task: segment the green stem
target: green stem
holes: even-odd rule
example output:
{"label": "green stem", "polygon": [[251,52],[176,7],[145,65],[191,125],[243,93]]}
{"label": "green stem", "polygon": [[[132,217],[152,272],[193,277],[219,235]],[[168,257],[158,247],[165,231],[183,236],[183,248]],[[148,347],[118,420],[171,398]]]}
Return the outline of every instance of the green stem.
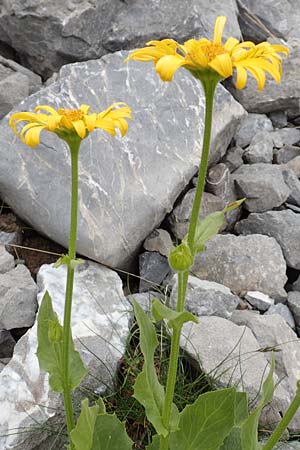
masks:
{"label": "green stem", "polygon": [[209,157],[213,110],[213,106],[214,94],[217,83],[214,79],[209,78],[202,81],[201,79],[205,94],[205,121],[203,143],[201,159],[195,196],[193,204],[189,226],[188,237],[188,244],[192,249],[198,220],[202,197],[204,190]]}
{"label": "green stem", "polygon": [[[75,426],[75,422],[71,394],[71,390],[69,380],[69,349],[71,338],[71,318],[72,302],[74,278],[74,267],[68,264],[65,300],[63,331],[63,395],[66,417],[67,427],[71,448],[73,450],[74,447],[71,441],[70,434]],[[75,259],[76,255],[77,223],[78,199],[78,156],[80,144],[80,140],[67,144],[69,144],[71,152],[72,187],[71,194],[71,215],[69,241],[69,249],[68,254],[71,261]]]}
{"label": "green stem", "polygon": [[298,380],[297,386],[297,390],[294,398],[292,402],[283,417],[265,445],[262,450],[269,450],[273,449],[276,444],[279,440],[288,426],[300,406],[300,383]]}
{"label": "green stem", "polygon": [[[205,122],[202,153],[198,179],[195,196],[193,204],[188,234],[188,244],[192,250],[196,230],[203,192],[204,191],[206,175],[208,165],[211,133],[214,93],[217,83],[214,79],[209,78],[205,80],[201,80],[203,85],[206,101]],[[162,416],[163,423],[166,429],[169,429],[170,418],[174,395],[177,373],[181,333],[182,327],[178,329],[174,329],[171,340],[171,349],[168,372],[165,399]],[[186,293],[189,271],[178,272],[178,286],[177,303],[176,312],[183,312],[185,303]],[[169,435],[165,437],[160,436],[160,450],[169,450]]]}

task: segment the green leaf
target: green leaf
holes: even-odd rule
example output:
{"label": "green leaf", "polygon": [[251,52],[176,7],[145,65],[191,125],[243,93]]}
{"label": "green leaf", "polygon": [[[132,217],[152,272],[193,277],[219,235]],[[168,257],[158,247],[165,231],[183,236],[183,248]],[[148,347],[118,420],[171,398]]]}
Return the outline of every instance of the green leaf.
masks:
{"label": "green leaf", "polygon": [[177,329],[181,328],[184,323],[191,321],[198,324],[198,318],[191,313],[186,311],[182,312],[177,312],[169,308],[158,300],[154,298],[152,305],[152,314],[156,322],[160,321],[164,319],[167,319],[169,327],[173,329]]}
{"label": "green leaf", "polygon": [[272,356],[269,374],[263,384],[262,397],[260,401],[257,406],[242,425],[241,428],[241,436],[242,450],[259,450],[261,446],[258,441],[258,428],[259,418],[263,408],[271,401],[273,397],[274,387],[274,382],[273,377],[275,364],[275,360],[274,353],[272,353]]}
{"label": "green leaf", "polygon": [[248,409],[247,394],[243,392],[236,392],[235,399],[235,423],[236,427],[233,428],[230,433],[225,439],[223,444],[219,450],[242,450],[241,443],[241,430],[239,426],[248,418]]}
{"label": "green leaf", "polygon": [[73,269],[74,269],[79,265],[84,263],[84,260],[82,259],[71,259],[69,255],[62,255],[54,264],[54,268],[57,268],[61,266],[61,265],[65,265]]}
{"label": "green leaf", "polygon": [[[244,202],[245,198],[237,201],[230,204],[221,211],[214,212],[199,220],[197,224],[196,229],[194,241],[192,248],[192,254],[194,255],[205,250],[205,246],[207,242],[211,239],[218,233],[220,229],[223,224],[225,217],[225,213],[233,210],[240,206]],[[187,234],[183,240],[184,244],[188,242]]]}
{"label": "green leaf", "polygon": [[170,450],[218,450],[226,437],[231,431],[235,424],[235,389],[231,388],[218,391],[210,392],[200,395],[193,405],[186,406],[180,414],[179,430],[170,434]]}
{"label": "green leaf", "polygon": [[240,433],[241,435],[241,429],[239,428],[233,428],[230,433],[225,439],[223,444],[220,448],[220,450],[242,450],[241,442],[241,438]]}
{"label": "green leaf", "polygon": [[[134,397],[144,406],[147,418],[153,425],[156,431],[160,435],[167,436],[168,432],[162,422],[162,413],[165,396],[164,387],[159,383],[154,364],[154,356],[155,350],[158,344],[155,328],[151,321],[137,302],[133,298],[133,303],[135,315],[140,331],[140,344],[141,350],[144,356],[144,363],[142,372],[137,376],[134,387]],[[179,414],[175,404],[172,409],[170,421],[172,425],[172,429],[176,429],[179,419]]]}
{"label": "green leaf", "polygon": [[146,450],[160,450],[160,437],[157,435],[156,435],[152,437],[152,441],[150,445],[146,447]]}
{"label": "green leaf", "polygon": [[[94,433],[92,446],[90,450],[131,450],[132,448],[133,442],[128,436],[126,432],[124,424],[119,420],[115,414],[99,414],[96,419],[94,429]],[[78,448],[77,450],[82,450],[82,448]]]}
{"label": "green leaf", "polygon": [[[49,383],[53,391],[62,393],[64,388],[62,348],[63,350],[62,332],[62,328],[59,323],[57,315],[53,310],[51,298],[48,292],[46,291],[39,309],[38,318],[38,327],[37,331],[38,339],[38,344],[37,355],[41,369],[49,373]],[[74,343],[70,335],[69,354],[69,378],[68,383],[71,390],[75,389],[80,383],[87,373],[79,354],[74,348]]]}
{"label": "green leaf", "polygon": [[91,407],[88,406],[88,399],[84,399],[81,404],[81,412],[79,417],[75,428],[71,432],[71,439],[77,450],[91,450],[93,442],[94,428],[97,416],[99,412],[99,404]]}

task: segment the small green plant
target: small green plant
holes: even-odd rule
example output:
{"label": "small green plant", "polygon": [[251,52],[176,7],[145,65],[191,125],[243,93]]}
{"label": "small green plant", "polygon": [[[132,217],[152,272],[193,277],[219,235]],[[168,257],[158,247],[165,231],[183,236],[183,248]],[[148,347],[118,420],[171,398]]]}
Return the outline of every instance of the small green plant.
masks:
{"label": "small green plant", "polygon": [[[279,83],[281,76],[281,57],[278,53],[288,54],[286,47],[265,42],[256,45],[251,42],[240,42],[232,36],[222,45],[222,34],[227,18],[217,17],[213,41],[189,39],[183,46],[171,39],[149,42],[148,47],[134,51],[128,58],[140,61],[153,61],[162,81],[171,81],[176,70],[183,66],[202,84],[206,101],[204,137],[199,174],[188,233],[181,242],[169,255],[169,264],[178,275],[178,293],[176,311],[157,300],[153,300],[151,320],[137,302],[133,300],[134,310],[140,333],[139,344],[143,357],[143,364],[135,380],[133,397],[141,404],[154,431],[147,450],[272,450],[300,406],[300,384],[294,399],[281,421],[264,446],[258,443],[258,421],[263,407],[272,400],[273,390],[274,354],[271,362],[269,374],[263,384],[262,397],[253,411],[249,414],[246,394],[232,388],[203,393],[180,410],[174,400],[175,387],[178,374],[179,350],[182,327],[187,322],[198,322],[197,317],[185,310],[185,300],[189,272],[198,253],[204,251],[207,241],[218,233],[227,212],[240,206],[244,199],[237,201],[199,221],[198,219],[208,164],[213,114],[214,93],[218,83],[223,79],[230,77],[235,69],[237,74],[236,85],[239,90],[246,86],[248,70],[256,79],[260,90],[264,88],[266,71]],[[40,307],[38,318],[38,356],[41,369],[49,372],[49,382],[52,390],[63,394],[69,440],[68,450],[131,450],[133,443],[126,433],[124,425],[115,414],[108,414],[104,401],[99,399],[94,406],[89,406],[88,398],[82,401],[80,414],[76,424],[73,409],[71,394],[85,376],[86,370],[78,353],[74,348],[70,324],[74,275],[76,267],[81,261],[76,259],[76,243],[78,192],[78,157],[81,141],[96,128],[101,128],[113,135],[116,127],[125,135],[128,125],[126,119],[131,119],[131,111],[126,105],[114,104],[101,114],[88,114],[89,107],[84,105],[78,110],[55,110],[48,106],[37,107],[34,113],[22,112],[11,115],[10,123],[16,133],[19,122],[27,122],[19,136],[28,146],[38,146],[41,130],[47,130],[55,133],[69,145],[72,165],[72,193],[69,250],[68,255],[62,256],[56,265],[67,264],[67,277],[64,322],[62,327],[53,309],[50,295],[46,293]],[[156,354],[159,343],[155,324],[164,321],[170,332],[171,346],[166,379],[159,377],[156,368]]]}

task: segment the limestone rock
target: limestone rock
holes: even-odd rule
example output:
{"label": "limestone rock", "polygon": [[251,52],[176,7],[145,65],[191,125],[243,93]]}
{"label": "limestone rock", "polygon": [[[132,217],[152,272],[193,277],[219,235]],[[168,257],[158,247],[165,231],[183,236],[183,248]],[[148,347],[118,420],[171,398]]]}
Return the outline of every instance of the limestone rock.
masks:
{"label": "limestone rock", "polygon": [[264,114],[256,114],[252,113],[247,116],[241,123],[234,137],[236,145],[244,148],[250,144],[253,138],[258,132],[267,131],[273,131],[273,126],[271,120]]}
{"label": "limestone rock", "polygon": [[162,229],[155,229],[146,239],[143,245],[144,249],[150,251],[154,251],[159,253],[163,256],[164,256],[168,257],[169,253],[170,253],[174,246],[170,235],[166,230]]}
{"label": "limestone rock", "polygon": [[[216,316],[225,318],[229,318],[234,310],[236,309],[240,301],[239,297],[232,294],[229,288],[218,283],[200,279],[193,276],[189,276],[188,285],[186,295],[186,309],[200,317],[205,316]],[[173,308],[176,309],[177,297],[177,283],[175,283],[171,292],[170,301]]]}
{"label": "limestone rock", "polygon": [[285,183],[280,166],[262,163],[255,163],[257,164],[243,165],[234,172],[233,177],[236,183],[238,193],[241,198],[246,197],[246,199],[243,205],[249,212],[263,212],[283,204],[287,199],[291,191]]}
{"label": "limestone rock", "polygon": [[[112,386],[114,376],[120,359],[124,353],[127,336],[131,307],[123,295],[121,281],[116,273],[98,264],[87,261],[76,270],[72,315],[72,330],[76,348],[80,351],[82,357],[91,374],[83,381],[84,385],[99,393],[108,386]],[[36,324],[17,343],[12,360],[2,371],[0,375],[0,427],[1,431],[0,442],[0,448],[21,449],[31,450],[46,437],[44,432],[27,434],[15,431],[39,424],[45,424],[49,418],[55,418],[62,406],[60,397],[49,390],[48,381],[48,375],[40,371],[36,353],[37,343]],[[47,289],[53,301],[53,307],[61,322],[63,315],[66,269],[64,265],[55,270],[52,265],[43,265],[40,270],[38,276],[39,293],[38,297],[39,303]]]}
{"label": "limestone rock", "polygon": [[276,314],[280,315],[293,330],[295,330],[296,326],[294,318],[288,306],[284,304],[280,303],[279,303],[275,305],[271,305],[269,309],[267,310],[265,314],[267,315],[271,315]]}
{"label": "limestone rock", "polygon": [[275,147],[280,148],[285,145],[292,145],[298,143],[300,140],[300,131],[299,129],[290,127],[292,128],[285,128],[278,130],[272,132],[271,134],[274,144]]}
{"label": "limestone rock", "polygon": [[197,255],[192,271],[199,278],[217,282],[226,286],[234,293],[238,295],[247,291],[259,291],[276,299],[286,298],[287,294],[283,288],[287,280],[286,273],[286,265],[279,245],[274,238],[271,238],[258,234],[246,236],[222,235],[219,234],[212,239],[207,243],[205,252]]}
{"label": "limestone rock", "polygon": [[139,268],[140,278],[139,291],[144,292],[159,286],[169,274],[171,270],[166,257],[157,252],[143,252],[139,257]]}
{"label": "limestone rock", "polygon": [[37,307],[37,299],[36,301],[37,288],[35,283],[32,278],[28,269],[24,265],[20,264],[17,267],[5,273],[0,275],[0,329],[10,330],[16,328],[31,327],[34,323]]}
{"label": "limestone rock", "polygon": [[[123,63],[128,52],[119,52],[97,60],[65,66],[60,72],[58,81],[28,98],[17,109],[32,111],[37,104],[48,104],[54,107],[76,108],[82,103],[91,105],[91,111],[103,110],[113,102],[125,100],[132,109],[135,116],[124,139],[114,138],[99,129],[82,142],[79,161],[79,200],[78,253],[110,266],[128,269],[145,239],[171,210],[175,200],[198,169],[201,152],[201,136],[203,132],[204,108],[204,98],[201,85],[187,73],[176,73],[173,83],[162,83],[151,64],[143,64],[133,61]],[[64,246],[68,246],[70,194],[70,163],[68,151],[64,143],[51,133],[42,132],[41,145],[36,149],[28,148],[15,137],[5,118],[0,125],[0,161],[1,198],[14,207],[15,213],[29,223],[38,231]],[[240,120],[245,114],[243,109],[220,84],[216,94],[215,119],[211,157],[218,160],[223,156]]]}
{"label": "limestone rock", "polygon": [[12,269],[14,268],[15,264],[13,255],[12,255],[6,250],[4,244],[3,246],[1,242],[0,247],[0,274],[7,272]]}
{"label": "limestone rock", "polygon": [[14,347],[16,343],[13,337],[9,331],[5,330],[1,329],[3,330],[0,330],[0,359],[6,358],[10,358],[12,355]]}
{"label": "limestone rock", "polygon": [[296,157],[300,155],[300,147],[297,146],[287,145],[281,148],[274,151],[274,161],[278,164],[284,164]]}
{"label": "limestone rock", "polygon": [[242,157],[244,153],[244,149],[243,148],[238,146],[234,146],[229,148],[223,158],[222,157],[222,162],[229,168],[230,172],[233,172],[239,167],[243,164],[243,159]]}
{"label": "limestone rock", "polygon": [[296,269],[300,269],[300,215],[289,210],[283,210],[281,211],[268,211],[260,214],[256,213],[251,214],[245,219],[236,224],[235,229],[237,232],[244,235],[255,234],[259,233],[265,235],[275,238],[282,250],[285,259],[288,266]]}
{"label": "limestone rock", "polygon": [[300,206],[300,182],[296,175],[295,174],[291,169],[284,169],[283,167],[282,174],[285,182],[290,190],[290,192],[289,196],[287,200],[288,203],[293,204],[297,206]]}
{"label": "limestone rock", "polygon": [[245,153],[243,154],[243,158],[245,162],[250,164],[261,163],[272,163],[273,157],[273,144],[272,133],[266,132],[258,132],[251,141],[250,145],[246,149]]}
{"label": "limestone rock", "polygon": [[274,306],[274,299],[271,298],[267,295],[260,292],[254,291],[248,291],[245,296],[245,299],[254,307],[261,311],[267,311],[273,304]]}

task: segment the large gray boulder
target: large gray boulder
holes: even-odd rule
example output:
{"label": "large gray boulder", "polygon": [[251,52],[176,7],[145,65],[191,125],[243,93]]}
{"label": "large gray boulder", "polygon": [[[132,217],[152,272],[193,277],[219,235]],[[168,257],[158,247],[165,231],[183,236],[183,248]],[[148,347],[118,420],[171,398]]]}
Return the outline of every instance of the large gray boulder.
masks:
{"label": "large gray boulder", "polygon": [[[133,62],[123,63],[128,52],[120,52],[92,61],[64,66],[57,82],[26,99],[17,109],[32,111],[37,104],[49,104],[55,107],[77,107],[82,103],[90,104],[93,111],[101,111],[115,101],[125,101],[132,108],[134,116],[127,135],[124,139],[113,138],[99,129],[82,142],[79,166],[79,203],[78,252],[92,259],[116,267],[127,268],[143,241],[171,210],[176,198],[195,173],[200,159],[204,117],[204,98],[201,85],[185,71],[177,73],[172,83],[161,83],[151,64]],[[0,185],[2,199],[12,206],[15,212],[37,230],[64,246],[68,246],[70,194],[70,164],[69,153],[64,143],[53,134],[46,132],[42,133],[42,144],[36,149],[28,148],[15,137],[5,118],[0,125],[1,149]],[[211,154],[211,163],[223,156],[240,120],[246,113],[223,87],[219,86],[216,97],[215,110],[215,122]]]}
{"label": "large gray boulder", "polygon": [[256,213],[251,214],[245,219],[236,224],[235,229],[239,234],[247,235],[259,233],[265,235],[275,238],[282,250],[285,259],[288,266],[300,270],[300,215],[290,210],[283,210],[281,211],[268,211],[260,214]]}
{"label": "large gray boulder", "polygon": [[221,6],[219,0],[212,0],[208,6],[206,0],[178,0],[157,2],[142,0],[135,2],[127,2],[120,0],[86,0],[78,1],[66,0],[62,2],[58,0],[2,0],[0,14],[0,32],[1,40],[18,52],[24,65],[29,66],[36,72],[47,77],[63,65],[72,62],[98,58],[107,53],[126,48],[132,48],[145,45],[148,40],[171,37],[181,41],[197,36],[213,37],[213,29],[216,17],[223,14],[227,16],[228,22],[225,32],[227,37],[231,35],[239,38],[241,34],[236,16],[237,8],[235,0],[228,1]]}
{"label": "large gray boulder", "polygon": [[[76,348],[79,350],[86,366],[89,370],[89,376],[82,382],[82,387],[101,394],[108,387],[112,387],[115,374],[120,360],[123,355],[129,331],[129,322],[131,315],[131,307],[123,294],[121,280],[115,272],[98,264],[87,261],[76,270],[73,300],[72,317],[72,330]],[[43,427],[49,419],[54,420],[59,418],[62,407],[61,397],[49,390],[48,375],[40,371],[38,360],[36,355],[37,345],[37,328],[36,324],[17,343],[12,359],[0,374],[0,449],[29,450],[34,449],[42,440],[47,438],[47,425]],[[40,303],[46,289],[52,298],[53,306],[62,324],[63,316],[66,270],[66,266],[62,266],[55,270],[52,265],[43,265],[38,274],[38,284],[40,291],[37,297]],[[25,429],[33,427],[38,423],[40,427],[40,434],[34,428],[32,433],[21,433]],[[82,400],[82,390],[75,398]],[[56,425],[56,431],[61,427],[62,422]],[[44,448],[51,448],[50,444]]]}
{"label": "large gray boulder", "polygon": [[283,288],[287,280],[286,273],[286,264],[282,254],[281,248],[274,238],[272,238],[258,234],[246,236],[236,236],[228,234],[226,235],[217,235],[207,243],[205,252],[198,254],[191,272],[200,278],[226,285],[234,294],[242,294],[248,291],[259,291],[276,299],[286,298],[287,294]]}

